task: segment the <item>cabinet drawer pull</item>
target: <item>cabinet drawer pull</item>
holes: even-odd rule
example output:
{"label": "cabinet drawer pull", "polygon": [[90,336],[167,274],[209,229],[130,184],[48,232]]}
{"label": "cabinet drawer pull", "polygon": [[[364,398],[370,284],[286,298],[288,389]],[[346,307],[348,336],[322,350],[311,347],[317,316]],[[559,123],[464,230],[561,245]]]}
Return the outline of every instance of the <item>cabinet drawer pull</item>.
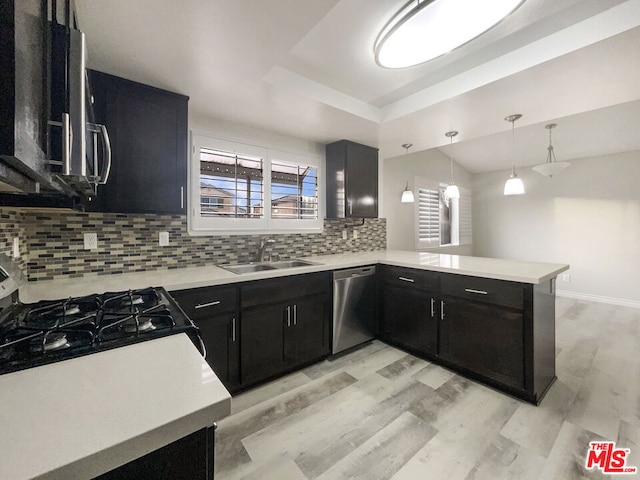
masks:
{"label": "cabinet drawer pull", "polygon": [[236,340],[236,319],[234,316],[232,319],[232,341],[235,342]]}
{"label": "cabinet drawer pull", "polygon": [[415,282],[414,279],[409,278],[401,276],[398,277],[399,280],[408,282],[413,283]]}
{"label": "cabinet drawer pull", "polygon": [[208,307],[218,305],[222,302],[220,301],[215,301],[211,302],[202,304],[199,304],[194,307],[195,309],[199,309]]}
{"label": "cabinet drawer pull", "polygon": [[287,317],[287,326],[290,327],[291,325],[291,307],[289,306],[286,307]]}
{"label": "cabinet drawer pull", "polygon": [[478,294],[487,295],[488,293],[487,291],[483,291],[474,289],[467,289],[466,287],[465,292]]}
{"label": "cabinet drawer pull", "polygon": [[431,298],[430,302],[431,314],[431,318],[434,318],[435,313],[434,309],[435,299],[433,298]]}
{"label": "cabinet drawer pull", "polygon": [[444,301],[441,301],[441,306],[440,316],[441,320],[444,320],[445,315],[444,310]]}

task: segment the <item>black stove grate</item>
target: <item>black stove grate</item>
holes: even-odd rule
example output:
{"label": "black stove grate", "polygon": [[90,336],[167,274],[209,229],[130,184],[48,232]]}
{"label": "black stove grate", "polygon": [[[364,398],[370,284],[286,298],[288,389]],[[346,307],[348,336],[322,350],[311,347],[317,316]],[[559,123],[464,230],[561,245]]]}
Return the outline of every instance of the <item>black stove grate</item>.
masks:
{"label": "black stove grate", "polygon": [[0,320],[0,374],[53,362],[181,332],[188,333],[197,347],[201,345],[196,327],[162,288],[145,288],[145,289],[122,292],[111,292],[57,301],[45,301],[32,304],[17,304],[3,311]]}

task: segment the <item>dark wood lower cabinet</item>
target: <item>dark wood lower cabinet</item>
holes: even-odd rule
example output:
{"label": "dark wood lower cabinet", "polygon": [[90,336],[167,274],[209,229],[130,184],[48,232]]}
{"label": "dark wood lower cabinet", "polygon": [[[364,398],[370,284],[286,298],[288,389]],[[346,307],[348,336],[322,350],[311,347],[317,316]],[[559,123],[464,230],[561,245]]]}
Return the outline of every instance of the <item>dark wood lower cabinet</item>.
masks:
{"label": "dark wood lower cabinet", "polygon": [[524,388],[524,353],[523,312],[487,304],[452,298],[443,298],[442,303],[442,315],[440,323],[440,357],[449,362],[520,390]]}
{"label": "dark wood lower cabinet", "polygon": [[239,382],[239,321],[236,314],[224,314],[203,320],[197,322],[206,351],[206,359],[218,377],[227,388],[234,388]]}
{"label": "dark wood lower cabinet", "polygon": [[215,427],[208,427],[197,431],[183,438],[95,478],[99,480],[156,480],[160,479],[183,480],[214,480],[214,435]]}
{"label": "dark wood lower cabinet", "polygon": [[232,392],[240,389],[239,362],[239,336],[240,330],[238,309],[238,287],[221,286],[223,287],[205,287],[170,292],[172,296],[198,328],[206,351],[206,360],[227,389]]}
{"label": "dark wood lower cabinet", "polygon": [[274,305],[254,307],[242,311],[241,354],[241,377],[243,383],[253,383],[286,370],[286,364],[284,356],[284,330],[286,322],[286,304],[276,304]]}
{"label": "dark wood lower cabinet", "polygon": [[403,288],[386,285],[384,293],[384,329],[386,337],[394,343],[400,344],[410,350],[420,353],[437,354],[438,324],[436,314],[436,299],[435,295],[408,287]]}
{"label": "dark wood lower cabinet", "polygon": [[287,323],[284,333],[284,358],[287,365],[292,366],[308,362],[328,354],[330,347],[328,340],[327,330],[328,304],[328,299],[326,295],[316,295],[311,297],[296,300],[291,309],[291,321]]}
{"label": "dark wood lower cabinet", "polygon": [[[385,266],[380,284],[383,301],[381,331],[382,339],[413,353],[424,357],[531,403],[538,404],[542,399],[555,379],[555,282],[551,280],[535,285],[516,282],[453,274],[430,272],[402,267]],[[435,300],[432,308],[431,299]]]}
{"label": "dark wood lower cabinet", "polygon": [[319,359],[329,354],[330,350],[328,325],[329,313],[329,297],[325,293],[312,296],[294,299],[289,302],[248,308],[241,311],[242,328],[241,343],[241,377],[244,385],[260,382],[303,364]]}

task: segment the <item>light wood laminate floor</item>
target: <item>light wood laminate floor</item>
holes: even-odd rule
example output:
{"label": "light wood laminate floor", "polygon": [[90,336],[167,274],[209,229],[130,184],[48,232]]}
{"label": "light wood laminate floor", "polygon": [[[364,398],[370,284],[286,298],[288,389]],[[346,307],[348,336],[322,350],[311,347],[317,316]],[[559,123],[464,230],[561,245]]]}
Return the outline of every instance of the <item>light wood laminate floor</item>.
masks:
{"label": "light wood laminate floor", "polygon": [[[232,415],[219,423],[216,435],[216,479],[277,480],[391,479],[396,480],[438,479],[542,479],[609,479],[598,470],[587,471],[584,466],[589,441],[609,439],[631,451],[627,464],[640,467],[640,310],[558,297],[556,305],[556,372],[558,378],[539,407],[529,405],[377,341],[338,359],[328,360],[232,398]],[[640,478],[640,473],[619,478]]]}

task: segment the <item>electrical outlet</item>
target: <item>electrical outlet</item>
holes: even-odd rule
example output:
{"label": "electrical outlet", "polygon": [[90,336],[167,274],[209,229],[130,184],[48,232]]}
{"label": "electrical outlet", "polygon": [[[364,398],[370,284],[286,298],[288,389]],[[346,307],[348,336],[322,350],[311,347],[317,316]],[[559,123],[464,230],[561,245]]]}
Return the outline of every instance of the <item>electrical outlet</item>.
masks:
{"label": "electrical outlet", "polygon": [[20,256],[19,237],[15,237],[13,238],[12,251],[12,257],[15,259],[19,258]]}
{"label": "electrical outlet", "polygon": [[571,274],[567,273],[564,273],[562,276],[563,283],[564,282],[569,283],[571,280]]}
{"label": "electrical outlet", "polygon": [[98,246],[97,233],[84,233],[84,249],[87,250],[94,250],[98,248]]}
{"label": "electrical outlet", "polygon": [[347,230],[343,230],[342,233],[342,238],[343,240],[347,240],[348,237]]}
{"label": "electrical outlet", "polygon": [[355,228],[353,231],[353,237],[354,241],[356,239],[358,239],[358,232]]}
{"label": "electrical outlet", "polygon": [[168,246],[169,244],[169,232],[163,231],[164,232],[159,232],[159,246]]}

